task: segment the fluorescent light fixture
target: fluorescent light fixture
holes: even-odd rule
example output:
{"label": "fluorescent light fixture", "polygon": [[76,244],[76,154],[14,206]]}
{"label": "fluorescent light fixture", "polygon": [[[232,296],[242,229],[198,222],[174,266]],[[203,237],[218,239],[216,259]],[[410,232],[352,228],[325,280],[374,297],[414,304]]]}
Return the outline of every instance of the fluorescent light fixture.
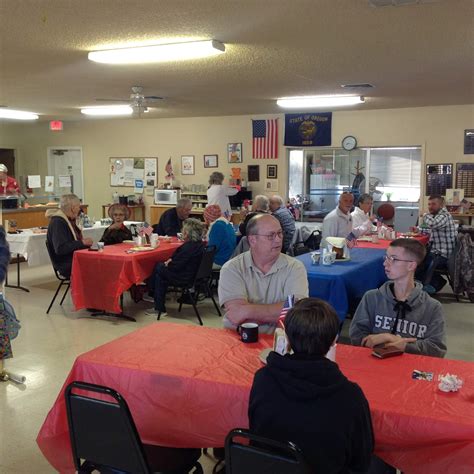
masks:
{"label": "fluorescent light fixture", "polygon": [[131,106],[125,105],[121,105],[117,106],[106,106],[90,107],[82,108],[81,111],[82,114],[96,116],[111,116],[130,115],[134,112]]}
{"label": "fluorescent light fixture", "polygon": [[15,110],[6,108],[0,108],[0,118],[14,119],[21,120],[36,120],[40,117],[36,114],[31,112]]}
{"label": "fluorescent light fixture", "polygon": [[193,59],[221,54],[225,52],[225,45],[215,40],[208,40],[204,41],[198,41],[135,47],[88,52],[88,59],[96,62],[112,64],[129,64],[159,62]]}
{"label": "fluorescent light fixture", "polygon": [[277,105],[284,108],[296,108],[319,107],[331,107],[353,105],[364,103],[364,98],[361,96],[348,96],[334,95],[332,96],[310,96],[292,97],[282,98],[277,100]]}

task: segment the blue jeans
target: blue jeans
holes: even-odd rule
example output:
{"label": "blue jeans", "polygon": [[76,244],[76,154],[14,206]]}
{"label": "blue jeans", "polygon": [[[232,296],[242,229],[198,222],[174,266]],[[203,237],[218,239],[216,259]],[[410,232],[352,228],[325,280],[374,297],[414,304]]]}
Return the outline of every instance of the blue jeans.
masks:
{"label": "blue jeans", "polygon": [[447,264],[447,258],[443,256],[433,252],[429,252],[424,260],[420,266],[419,270],[417,271],[416,276],[424,285],[432,285],[438,291],[444,286],[445,280],[440,276],[435,274],[435,270],[438,268],[446,268]]}
{"label": "blue jeans", "polygon": [[149,293],[154,299],[154,308],[158,311],[162,312],[166,312],[165,303],[165,299],[168,286],[172,283],[169,278],[168,274],[168,270],[164,263],[160,261],[155,267],[152,276],[148,280]]}

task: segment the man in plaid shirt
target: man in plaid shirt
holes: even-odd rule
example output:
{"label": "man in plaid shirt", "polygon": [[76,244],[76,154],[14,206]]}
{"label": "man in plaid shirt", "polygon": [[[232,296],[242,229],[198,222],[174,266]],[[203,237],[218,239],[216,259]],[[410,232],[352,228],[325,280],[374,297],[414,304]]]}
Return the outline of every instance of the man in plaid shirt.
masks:
{"label": "man in plaid shirt", "polygon": [[430,236],[429,251],[422,267],[424,267],[418,277],[422,282],[424,286],[424,290],[431,294],[440,290],[446,282],[440,275],[435,275],[435,269],[441,267],[446,267],[448,258],[454,249],[456,240],[456,234],[455,225],[452,217],[444,206],[444,198],[439,195],[433,195],[429,197],[428,206],[429,212],[423,215],[423,223],[430,229]]}

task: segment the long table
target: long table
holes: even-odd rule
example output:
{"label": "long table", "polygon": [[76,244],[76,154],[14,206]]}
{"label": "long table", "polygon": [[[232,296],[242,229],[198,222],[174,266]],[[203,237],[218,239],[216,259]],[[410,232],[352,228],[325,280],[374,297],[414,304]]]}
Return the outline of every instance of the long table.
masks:
{"label": "long table", "polygon": [[[229,429],[249,426],[247,417],[249,393],[255,371],[262,366],[258,356],[263,349],[272,346],[272,336],[261,336],[258,343],[244,345],[234,331],[159,322],[138,330],[86,353],[77,358],[52,408],[45,419],[37,438],[38,445],[49,462],[61,473],[73,472],[63,388],[73,381],[83,381],[109,386],[123,395],[127,402],[143,442],[176,447],[222,447]],[[345,375],[361,386],[370,404],[376,441],[376,454],[405,473],[433,474],[440,473],[472,474],[474,467],[474,411],[471,406],[474,395],[474,367],[472,363],[405,354],[401,357],[382,360],[372,357],[369,349],[338,344],[336,361]],[[448,372],[456,374],[464,380],[464,387],[457,393],[443,393],[437,389],[437,375]],[[434,372],[434,382],[413,380],[411,376],[414,369]]]}
{"label": "long table", "polygon": [[348,311],[350,302],[362,297],[368,290],[377,288],[387,280],[383,265],[383,257],[386,251],[369,248],[353,248],[351,252],[351,260],[336,262],[330,266],[319,265],[312,265],[310,253],[296,257],[305,265],[308,277],[309,289],[309,296],[320,298],[330,303],[336,311],[341,321],[345,319]]}
{"label": "long table", "polygon": [[76,310],[84,308],[94,308],[113,313],[121,313],[120,302],[120,296],[133,285],[143,281],[150,276],[156,263],[162,261],[166,261],[182,243],[174,237],[171,243],[162,242],[158,248],[149,251],[138,253],[127,253],[134,245],[125,243],[106,246],[102,252],[92,252],[88,250],[81,250],[74,252],[71,279],[71,292],[72,300]]}

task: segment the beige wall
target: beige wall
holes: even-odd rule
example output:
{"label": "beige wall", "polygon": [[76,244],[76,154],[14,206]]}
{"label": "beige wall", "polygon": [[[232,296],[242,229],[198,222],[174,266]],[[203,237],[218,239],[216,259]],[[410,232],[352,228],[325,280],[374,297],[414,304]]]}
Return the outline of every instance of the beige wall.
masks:
{"label": "beige wall", "polygon": [[[251,155],[251,120],[260,116],[238,116],[168,119],[85,120],[78,122],[65,122],[63,132],[49,132],[47,123],[25,124],[0,123],[0,147],[17,149],[18,175],[37,174],[47,175],[47,148],[53,146],[81,146],[83,150],[85,199],[91,209],[91,216],[100,217],[101,205],[111,201],[112,194],[116,189],[121,194],[132,194],[133,188],[111,188],[109,176],[109,156],[158,156],[158,182],[163,182],[164,166],[171,155],[177,180],[184,184],[207,184],[208,175],[216,169],[203,169],[203,154],[219,154],[219,171],[230,177],[231,165],[227,163],[226,148],[229,142],[243,142],[243,159],[242,168],[245,179],[248,164],[260,164],[260,183],[251,183],[254,194],[263,191],[267,164],[278,164],[279,193],[285,195],[287,188],[287,167],[286,148],[280,145],[279,160],[252,160]],[[333,112],[332,146],[339,146],[343,137],[349,134],[356,136],[359,146],[388,146],[419,145],[423,147],[423,163],[465,162],[474,161],[473,155],[463,155],[463,129],[474,128],[474,105],[460,106],[428,107],[419,108]],[[196,174],[192,176],[180,176],[180,155],[194,155]],[[280,143],[283,143],[283,124],[284,118],[283,113],[280,117]]]}

